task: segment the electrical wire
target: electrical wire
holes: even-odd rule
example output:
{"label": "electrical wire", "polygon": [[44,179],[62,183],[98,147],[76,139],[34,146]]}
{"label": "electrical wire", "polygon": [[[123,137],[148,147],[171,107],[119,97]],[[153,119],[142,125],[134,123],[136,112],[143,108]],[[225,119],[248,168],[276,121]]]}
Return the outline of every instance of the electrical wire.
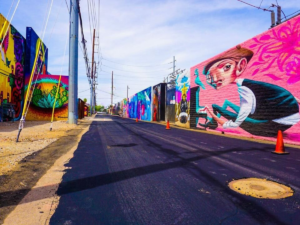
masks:
{"label": "electrical wire", "polygon": [[135,67],[153,67],[165,65],[171,64],[172,62],[160,64],[146,65],[138,65],[140,66],[136,65],[131,65],[115,62],[102,57],[103,60],[111,62],[116,64],[128,66]]}
{"label": "electrical wire", "polygon": [[66,50],[68,42],[69,37],[67,36],[65,44],[64,51],[63,61],[61,67],[60,75],[58,84],[57,85],[57,89],[54,100],[52,111],[51,122],[50,127],[50,131],[52,131],[52,127],[54,115],[56,102],[57,96],[59,92],[60,88],[61,78],[63,70],[63,68],[65,61]]}
{"label": "electrical wire", "polygon": [[[115,74],[114,72],[114,76],[130,77],[136,78],[136,76],[131,76],[125,75]],[[103,70],[99,71],[102,72],[106,73],[111,74],[111,72]],[[161,75],[156,75],[154,76],[147,76],[150,77],[161,77]]]}
{"label": "electrical wire", "polygon": [[123,72],[138,73],[149,73],[162,72],[162,71],[166,72],[167,69],[164,70],[150,71],[138,72],[140,71],[130,71],[117,69],[103,64],[101,64],[105,67],[110,68],[114,70],[122,71]]}
{"label": "electrical wire", "polygon": [[[51,3],[48,15],[46,21],[47,22],[43,25],[45,26],[44,31],[42,38],[43,39],[38,39],[39,44],[38,47],[36,56],[34,64],[34,68],[32,68],[32,71],[29,83],[27,87],[26,98],[25,98],[23,110],[21,119],[20,120],[19,129],[17,137],[16,142],[18,142],[19,137],[22,130],[24,126],[24,122],[29,108],[28,99],[28,97],[30,98],[29,101],[30,102],[32,98],[34,90],[36,86],[36,83],[33,87],[32,93],[31,91],[31,87],[32,77],[34,75],[34,71],[36,71],[36,65],[38,53],[39,53],[44,36],[51,12],[53,1],[53,0],[51,2]],[[45,56],[47,49],[44,51],[43,58],[44,60]],[[39,73],[40,70],[43,63],[41,63],[40,67],[37,72]],[[30,97],[30,92],[31,92],[31,96]],[[29,93],[29,96],[28,95]]]}
{"label": "electrical wire", "polygon": [[289,17],[299,12],[300,14],[300,10],[298,10],[293,13],[288,15],[287,17]]}
{"label": "electrical wire", "polygon": [[13,5],[15,1],[16,0],[13,0],[11,4],[10,8],[7,14],[6,18],[8,18],[9,15],[11,11]]}
{"label": "electrical wire", "polygon": [[238,1],[253,7],[259,9],[264,10],[262,11],[267,11],[271,12],[271,10],[270,10],[256,6],[249,3],[245,2],[241,0],[236,0]]}
{"label": "electrical wire", "polygon": [[8,31],[13,18],[18,7],[20,0],[18,0],[17,4],[12,15],[7,27],[6,32],[5,30],[4,36],[3,34],[3,30],[4,30],[7,22],[7,21],[6,19],[0,33],[0,37],[2,37],[2,35],[3,35],[4,38],[2,39],[4,39],[7,34]]}
{"label": "electrical wire", "polygon": [[89,90],[91,90],[89,89],[91,88],[87,89],[83,91],[77,92],[80,93],[85,92]]}

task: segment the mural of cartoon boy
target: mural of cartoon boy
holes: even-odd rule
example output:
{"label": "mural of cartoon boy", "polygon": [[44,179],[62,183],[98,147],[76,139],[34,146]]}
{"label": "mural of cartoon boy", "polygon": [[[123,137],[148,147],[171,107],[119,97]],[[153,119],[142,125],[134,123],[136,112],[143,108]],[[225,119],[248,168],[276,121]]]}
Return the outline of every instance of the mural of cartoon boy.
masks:
{"label": "mural of cartoon boy", "polygon": [[182,98],[180,102],[180,112],[178,113],[179,117],[181,123],[187,123],[188,119],[188,103],[186,94],[184,94],[186,93],[182,94]]}
{"label": "mural of cartoon boy", "polygon": [[[276,136],[278,130],[285,131],[300,121],[299,111],[299,100],[294,97],[290,92],[283,88],[273,84],[248,79],[238,78],[242,75],[253,55],[252,51],[238,45],[236,48],[230,50],[219,56],[218,58],[211,61],[204,67],[203,73],[206,77],[207,83],[217,90],[230,84],[236,84],[238,87],[238,92],[240,99],[240,107],[227,100],[226,99],[222,107],[213,103],[212,107],[213,111],[208,108],[206,108],[212,117],[208,123],[204,124],[199,123],[199,125],[206,128],[216,129],[220,123],[224,129],[229,128],[235,128],[240,127],[246,131],[254,135],[271,137]],[[229,106],[234,112],[227,110]],[[221,118],[221,116],[227,119],[227,121]]]}

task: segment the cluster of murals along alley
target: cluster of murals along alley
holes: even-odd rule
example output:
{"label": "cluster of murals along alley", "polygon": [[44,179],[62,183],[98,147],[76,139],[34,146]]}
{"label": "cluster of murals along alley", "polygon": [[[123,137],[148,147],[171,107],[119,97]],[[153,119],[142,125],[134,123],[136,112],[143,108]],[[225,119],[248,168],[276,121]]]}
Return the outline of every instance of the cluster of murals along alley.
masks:
{"label": "cluster of murals along alley", "polygon": [[221,133],[275,141],[278,130],[283,131],[285,141],[294,144],[300,144],[300,118],[299,114],[300,94],[299,86],[300,82],[300,16],[297,16],[269,30],[233,47],[228,50],[187,69],[177,75],[176,86],[164,83],[149,87],[118,103],[113,106],[111,113],[121,115],[126,118],[131,118],[148,121],[169,121],[180,127],[208,130]]}
{"label": "cluster of murals along alley", "polygon": [[[0,121],[13,120],[18,120],[21,118],[25,96],[36,57],[38,54],[36,70],[33,76],[31,88],[35,87],[34,89],[27,113],[26,120],[42,120],[49,121],[51,118],[53,105],[60,75],[51,75],[48,71],[48,54],[49,50],[43,42],[39,51],[37,54],[40,39],[32,27],[26,27],[26,38],[21,35],[19,31],[16,30],[2,14],[0,14],[0,28],[4,30],[8,30],[7,33],[3,32],[0,38]],[[63,76],[62,75],[55,106],[54,120],[67,120],[68,112],[68,76]],[[9,117],[6,111],[4,110],[7,105],[13,106],[14,115]]]}

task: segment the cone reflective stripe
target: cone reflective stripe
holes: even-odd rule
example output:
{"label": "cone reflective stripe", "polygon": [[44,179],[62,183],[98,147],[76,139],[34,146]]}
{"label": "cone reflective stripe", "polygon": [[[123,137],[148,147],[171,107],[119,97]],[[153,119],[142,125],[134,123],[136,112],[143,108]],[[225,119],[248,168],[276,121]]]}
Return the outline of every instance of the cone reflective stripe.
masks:
{"label": "cone reflective stripe", "polygon": [[138,122],[138,118],[136,118],[136,122]]}
{"label": "cone reflective stripe", "polygon": [[278,132],[277,141],[275,149],[276,150],[271,153],[283,155],[284,154],[288,154],[290,153],[286,152],[285,151],[284,145],[282,132],[280,129]]}
{"label": "cone reflective stripe", "polygon": [[167,119],[167,122],[166,129],[170,129],[169,119],[168,121]]}

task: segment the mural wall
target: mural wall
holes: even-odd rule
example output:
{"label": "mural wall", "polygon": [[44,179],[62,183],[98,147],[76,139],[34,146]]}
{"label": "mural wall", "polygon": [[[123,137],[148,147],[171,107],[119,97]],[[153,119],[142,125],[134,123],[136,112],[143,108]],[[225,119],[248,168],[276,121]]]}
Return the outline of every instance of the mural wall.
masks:
{"label": "mural wall", "polygon": [[128,118],[137,118],[137,102],[138,102],[137,98],[137,94],[135,94],[129,98],[128,101]]}
{"label": "mural wall", "polygon": [[152,121],[152,87],[149,87],[140,92],[137,93],[137,118],[141,120]]}
{"label": "mural wall", "polygon": [[190,113],[189,115],[190,108],[190,70],[185,70],[184,72],[177,75],[176,80],[175,107],[175,114],[176,112],[175,119],[175,125],[183,127],[190,128]]}
{"label": "mural wall", "polygon": [[122,116],[125,118],[129,118],[128,105],[128,99],[124,98],[126,99],[123,99],[122,103],[123,107],[122,109],[123,111]]}
{"label": "mural wall", "polygon": [[[18,120],[21,117],[24,98],[24,68],[25,46],[25,40],[23,36],[11,25],[8,26],[9,21],[6,20],[4,16],[0,13],[0,31],[3,27],[3,32],[0,38],[0,106],[3,103],[10,103],[14,104],[15,116],[14,120]],[[6,33],[7,28],[8,28],[8,32]]]}
{"label": "mural wall", "polygon": [[171,84],[167,84],[166,89],[166,105],[165,114],[165,118],[166,122],[168,120],[171,122],[175,122],[175,98],[176,88]]}
{"label": "mural wall", "polygon": [[165,92],[166,84],[162,83],[154,86],[153,87],[153,94],[152,115],[152,120],[155,121],[165,120]]}
{"label": "mural wall", "polygon": [[35,76],[39,74],[43,75],[47,74],[48,62],[48,50],[45,44],[43,43],[39,46],[39,41],[40,39],[36,33],[31,27],[27,27],[26,30],[26,50],[25,71],[25,85],[29,85],[28,84],[30,77],[34,64],[36,56],[37,52],[38,53],[36,70],[35,71]]}
{"label": "mural wall", "polygon": [[300,82],[300,16],[298,16],[224,52],[214,57],[191,68],[191,98],[194,102],[191,108],[191,124],[198,128],[250,137],[268,139],[274,140],[279,129],[284,132],[284,138],[290,143],[295,143],[300,141],[300,118],[299,114],[300,92],[299,86]]}
{"label": "mural wall", "polygon": [[57,90],[57,86],[59,81],[59,75],[39,75],[37,80],[34,81],[32,85],[36,87],[33,93],[32,99],[31,100],[26,118],[26,120],[39,120],[50,121],[52,114],[52,110],[56,93],[58,91],[58,94],[56,100],[55,107],[54,120],[68,120],[68,85],[69,81],[68,76],[62,76],[59,89]]}
{"label": "mural wall", "polygon": [[152,87],[149,87],[142,91],[135,94],[128,99],[128,100],[129,101],[123,100],[126,101],[126,107],[124,104],[123,108],[125,108],[126,117],[131,118],[137,118],[140,120],[152,121]]}

